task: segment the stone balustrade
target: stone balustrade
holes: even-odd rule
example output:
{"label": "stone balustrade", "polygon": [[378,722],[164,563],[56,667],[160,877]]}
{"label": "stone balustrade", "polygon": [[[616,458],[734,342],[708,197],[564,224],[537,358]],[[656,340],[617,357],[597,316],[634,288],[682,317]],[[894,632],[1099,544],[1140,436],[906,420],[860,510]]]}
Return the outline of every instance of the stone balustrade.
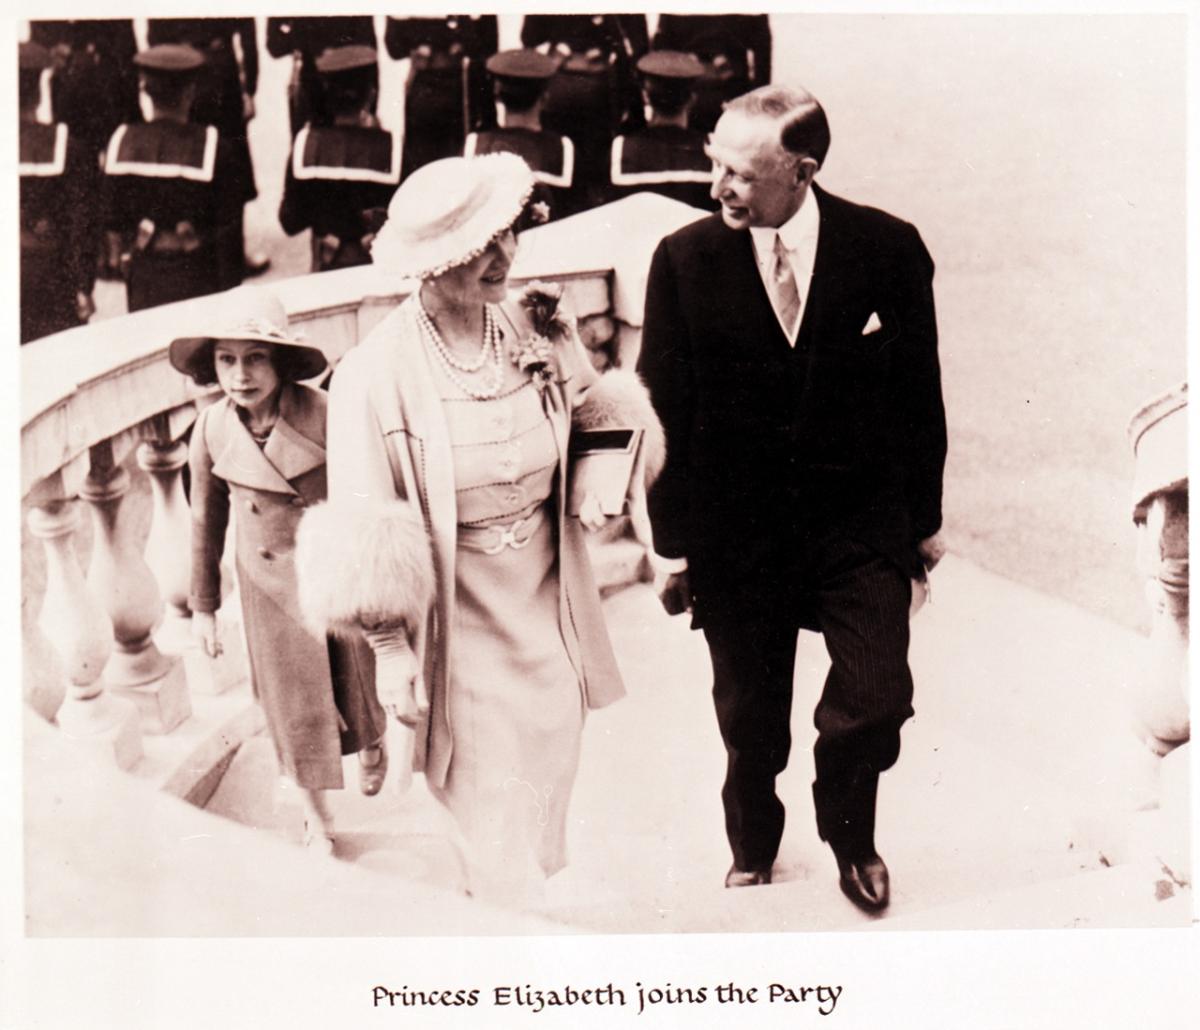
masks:
{"label": "stone balustrade", "polygon": [[[198,388],[170,367],[165,353],[170,340],[219,323],[222,298],[216,295],[139,312],[47,337],[21,348],[22,378],[21,490],[29,534],[44,548],[45,580],[37,626],[48,648],[26,646],[26,666],[62,682],[44,696],[63,698],[55,711],[44,711],[68,738],[130,770],[143,755],[143,734],[171,735],[188,723],[194,691],[213,692],[215,683],[230,677],[205,665],[189,647],[188,580],[190,517],[182,483],[187,433],[200,409],[219,395],[213,388]],[[662,235],[698,216],[694,209],[645,193],[524,234],[513,277],[517,282],[539,279],[561,282],[597,365],[629,364],[636,358],[645,278],[653,245]],[[273,282],[293,322],[334,363],[413,289],[414,282],[389,283],[371,266]],[[76,553],[86,510],[91,516],[91,552],[85,576]],[[148,532],[141,543],[145,513],[130,485],[144,474],[149,484]]]}

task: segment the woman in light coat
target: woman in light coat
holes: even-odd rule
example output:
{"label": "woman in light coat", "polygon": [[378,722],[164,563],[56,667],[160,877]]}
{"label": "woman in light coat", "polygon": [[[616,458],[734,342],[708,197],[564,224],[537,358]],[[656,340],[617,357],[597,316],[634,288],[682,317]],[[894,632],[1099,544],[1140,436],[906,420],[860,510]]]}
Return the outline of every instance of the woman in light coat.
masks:
{"label": "woman in light coat", "polygon": [[[329,504],[306,515],[300,538],[302,597],[314,622],[376,651],[379,700],[415,731],[418,760],[430,788],[454,816],[466,845],[470,892],[513,901],[537,900],[544,879],[564,866],[567,805],[577,766],[585,711],[616,701],[625,693],[607,635],[579,519],[567,516],[564,486],[572,416],[639,426],[660,434],[648,400],[632,373],[609,374],[601,385],[553,287],[509,295],[508,275],[515,251],[515,228],[525,215],[534,179],[521,158],[503,154],[433,162],[414,173],[396,193],[374,249],[375,265],[398,278],[421,279],[421,287],[342,360],[333,378],[330,401]],[[411,680],[422,681],[429,707],[419,715]]]}

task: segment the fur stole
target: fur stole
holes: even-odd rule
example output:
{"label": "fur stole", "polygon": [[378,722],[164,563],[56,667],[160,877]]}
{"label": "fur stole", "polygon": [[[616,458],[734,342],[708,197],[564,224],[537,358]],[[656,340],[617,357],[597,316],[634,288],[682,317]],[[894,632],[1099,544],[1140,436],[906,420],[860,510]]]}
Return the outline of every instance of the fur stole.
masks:
{"label": "fur stole", "polygon": [[317,504],[305,513],[298,527],[295,552],[300,607],[311,630],[319,635],[349,636],[364,629],[406,626],[410,638],[424,622],[435,586],[430,544],[420,512],[406,501],[395,501],[366,507],[334,503]]}

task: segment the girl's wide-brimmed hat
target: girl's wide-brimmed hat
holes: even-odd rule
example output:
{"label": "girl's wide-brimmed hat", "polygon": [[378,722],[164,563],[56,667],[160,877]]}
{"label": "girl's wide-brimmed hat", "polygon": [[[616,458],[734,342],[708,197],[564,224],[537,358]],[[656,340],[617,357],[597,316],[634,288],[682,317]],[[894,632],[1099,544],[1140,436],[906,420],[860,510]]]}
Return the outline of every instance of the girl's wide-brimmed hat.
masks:
{"label": "girl's wide-brimmed hat", "polygon": [[205,335],[181,337],[172,341],[168,350],[169,362],[179,371],[195,378],[212,380],[212,344],[218,340],[230,340],[260,342],[288,348],[296,379],[311,379],[325,370],[327,363],[324,353],[317,347],[304,343],[299,335],[288,328],[288,318],[283,305],[275,293],[262,287],[240,286],[220,295],[220,323]]}
{"label": "girl's wide-brimmed hat", "polygon": [[476,258],[500,234],[518,219],[533,192],[534,175],[523,159],[512,153],[497,153],[468,158],[459,157],[437,160],[419,168],[398,188],[389,205],[388,217],[372,244],[372,260],[386,275],[402,278],[430,279]]}

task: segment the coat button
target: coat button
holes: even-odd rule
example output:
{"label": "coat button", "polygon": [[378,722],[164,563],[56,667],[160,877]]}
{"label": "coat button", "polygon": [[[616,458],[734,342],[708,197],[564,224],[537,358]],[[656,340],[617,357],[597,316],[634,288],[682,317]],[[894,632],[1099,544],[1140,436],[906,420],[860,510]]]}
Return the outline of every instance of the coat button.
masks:
{"label": "coat button", "polygon": [[294,507],[305,507],[307,502],[301,497],[293,497],[290,504]]}
{"label": "coat button", "polygon": [[247,500],[247,507],[251,514],[257,514],[260,512],[260,508],[254,500]]}
{"label": "coat button", "polygon": [[274,556],[272,552],[267,547],[259,547],[257,550],[258,555],[265,560],[272,560]]}

